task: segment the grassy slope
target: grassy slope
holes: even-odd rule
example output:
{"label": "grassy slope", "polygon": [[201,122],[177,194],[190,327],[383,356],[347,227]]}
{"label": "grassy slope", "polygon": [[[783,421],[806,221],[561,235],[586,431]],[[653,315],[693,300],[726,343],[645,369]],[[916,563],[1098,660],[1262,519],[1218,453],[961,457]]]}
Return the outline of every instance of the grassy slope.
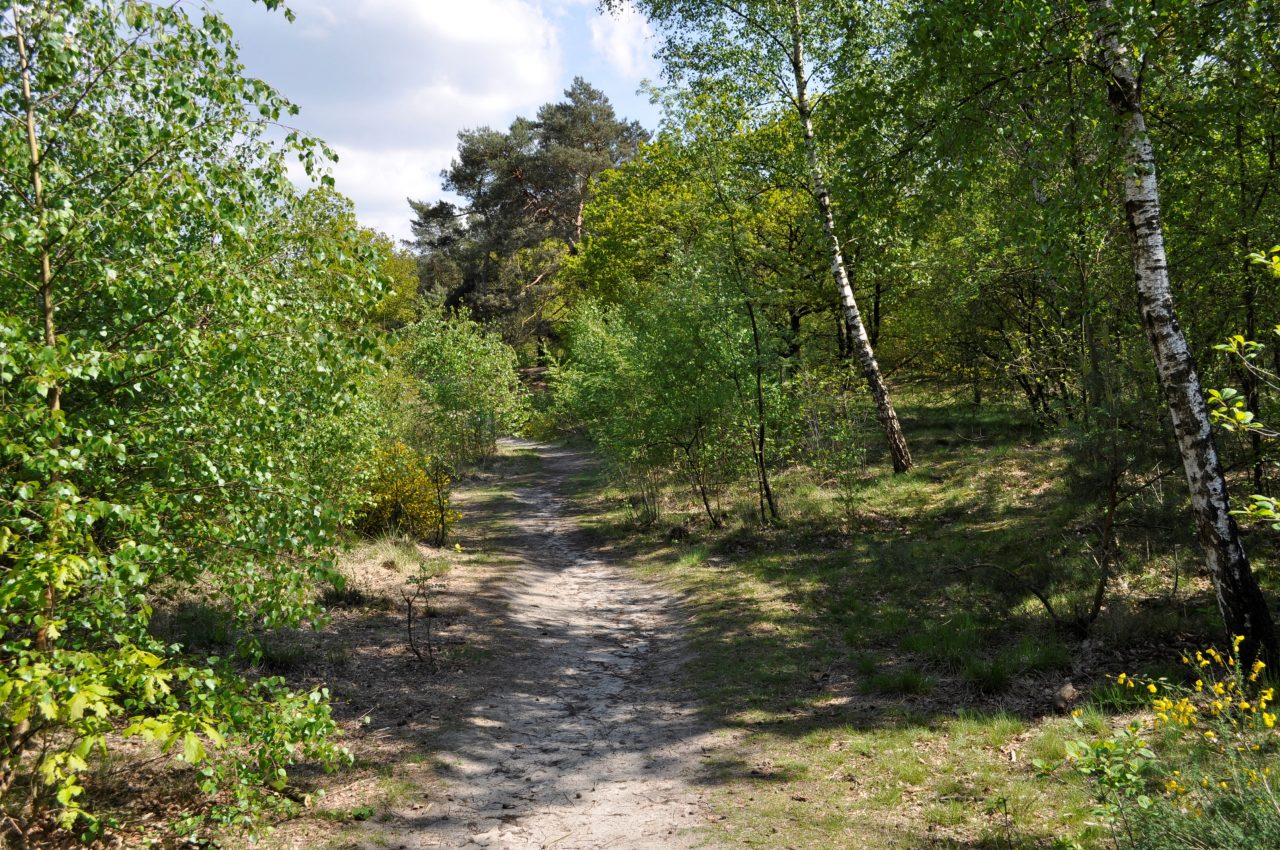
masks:
{"label": "grassy slope", "polygon": [[1177,645],[1212,638],[1215,617],[1204,581],[1185,576],[1195,554],[1176,479],[1127,503],[1119,517],[1126,559],[1088,642],[1055,628],[1027,586],[1041,589],[1060,613],[1087,605],[1096,568],[1088,558],[1099,506],[1071,485],[1069,448],[998,411],[958,415],[944,409],[908,408],[908,426],[919,467],[896,477],[879,465],[866,468],[851,491],[853,510],[844,512],[835,492],[793,469],[777,481],[787,522],[772,530],[732,521],[720,532],[701,525],[689,541],[670,543],[666,531],[696,513],[680,503],[654,529],[637,529],[627,515],[625,494],[611,489],[603,475],[581,479],[579,497],[595,501],[599,542],[629,555],[650,576],[677,588],[687,598],[695,656],[688,671],[711,716],[730,738],[707,781],[717,784],[725,829],[747,846],[808,848],[955,847],[1051,847],[1064,836],[1094,847],[1103,837],[1088,825],[1091,802],[1078,781],[1037,777],[1031,761],[1061,757],[1064,739],[1080,733],[1052,705],[1057,688],[1070,681],[1087,693],[1084,721],[1098,728],[1108,722],[1104,712],[1128,709],[1104,676],[1122,670],[1163,672]]}

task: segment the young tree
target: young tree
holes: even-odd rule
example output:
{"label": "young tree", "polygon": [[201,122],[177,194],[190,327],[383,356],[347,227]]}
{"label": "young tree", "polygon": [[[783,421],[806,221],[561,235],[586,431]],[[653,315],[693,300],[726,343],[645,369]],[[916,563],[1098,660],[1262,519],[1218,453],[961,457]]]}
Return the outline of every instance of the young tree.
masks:
{"label": "young tree", "polygon": [[334,764],[343,754],[326,739],[333,728],[323,690],[294,694],[278,678],[245,676],[228,660],[187,655],[149,628],[154,609],[192,592],[242,634],[246,657],[254,656],[254,630],[297,624],[317,613],[312,583],[330,573],[332,534],[348,506],[341,468],[352,456],[350,430],[330,427],[350,403],[351,387],[372,366],[361,326],[378,295],[374,256],[333,194],[298,195],[286,169],[295,154],[313,171],[323,150],[315,141],[291,134],[282,145],[268,142],[265,126],[293,108],[266,84],[244,77],[227,24],[212,10],[130,0],[51,0],[3,6],[0,49],[0,453],[0,828],[26,834],[55,823],[91,834],[100,827],[87,810],[80,776],[119,733],[149,739],[192,766],[201,790],[223,796],[226,818],[241,822],[287,783],[286,766],[313,756]]}
{"label": "young tree", "polygon": [[496,451],[498,438],[519,429],[528,414],[526,393],[517,376],[515,352],[496,334],[464,315],[447,316],[428,311],[418,322],[405,329],[397,346],[397,360],[413,383],[414,395],[404,402],[412,412],[409,439],[420,451],[443,459],[456,468],[468,463],[488,460]]}
{"label": "young tree", "polygon": [[637,5],[665,27],[667,42],[662,54],[671,77],[711,89],[733,89],[732,98],[743,110],[758,107],[779,98],[793,108],[807,156],[813,196],[826,237],[831,275],[843,312],[848,339],[876,405],[877,416],[888,443],[895,472],[905,472],[913,466],[909,448],[854,295],[833,210],[833,204],[824,169],[822,147],[815,132],[813,85],[832,87],[839,83],[830,73],[830,59],[844,48],[861,22],[820,0],[747,0],[645,0]]}

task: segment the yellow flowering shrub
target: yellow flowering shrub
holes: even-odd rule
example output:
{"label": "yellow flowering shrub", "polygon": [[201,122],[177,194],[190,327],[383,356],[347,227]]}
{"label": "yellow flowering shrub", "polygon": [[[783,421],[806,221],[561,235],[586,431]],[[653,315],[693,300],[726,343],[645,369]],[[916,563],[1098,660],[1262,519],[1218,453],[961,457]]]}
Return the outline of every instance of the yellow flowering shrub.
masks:
{"label": "yellow flowering shrub", "polygon": [[1186,683],[1135,678],[1123,672],[1115,678],[1116,685],[1143,695],[1149,713],[1119,732],[1091,740],[1070,743],[1066,763],[1092,781],[1118,847],[1144,848],[1240,848],[1280,847],[1280,800],[1276,786],[1280,747],[1275,688],[1268,680],[1264,662],[1241,665],[1238,652],[1243,639],[1237,637],[1229,653],[1211,648],[1182,656],[1189,673]]}
{"label": "yellow flowering shrub", "polygon": [[440,545],[444,543],[449,531],[461,516],[450,503],[451,479],[447,465],[432,457],[418,453],[403,442],[395,442],[379,448],[372,459],[373,475],[369,502],[358,522],[360,529],[370,533],[394,530]]}

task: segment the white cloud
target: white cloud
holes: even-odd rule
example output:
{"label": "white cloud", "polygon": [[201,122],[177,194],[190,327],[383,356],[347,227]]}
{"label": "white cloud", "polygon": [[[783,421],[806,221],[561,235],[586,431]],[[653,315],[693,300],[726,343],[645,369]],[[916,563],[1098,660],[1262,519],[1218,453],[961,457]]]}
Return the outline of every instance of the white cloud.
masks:
{"label": "white cloud", "polygon": [[402,238],[409,235],[409,211],[404,198],[433,200],[441,196],[439,172],[450,164],[459,130],[482,125],[505,128],[517,114],[530,115],[541,104],[558,98],[572,76],[580,73],[612,93],[633,93],[648,61],[647,23],[631,9],[615,19],[596,15],[594,0],[289,0],[298,20],[292,25],[250,0],[215,0],[235,28],[248,73],[265,79],[302,108],[295,125],[327,140],[341,156],[333,171],[339,189],[354,199],[360,221]]}
{"label": "white cloud", "polygon": [[453,146],[430,148],[363,149],[337,145],[334,149],[339,158],[333,170],[337,189],[355,199],[361,223],[401,238],[407,238],[409,213],[406,199],[426,199],[439,193],[439,172],[448,165],[454,154]]}
{"label": "white cloud", "polygon": [[653,56],[653,32],[646,18],[628,3],[617,13],[599,15],[591,19],[589,27],[593,49],[604,57],[620,75],[637,79],[653,74],[655,67]]}

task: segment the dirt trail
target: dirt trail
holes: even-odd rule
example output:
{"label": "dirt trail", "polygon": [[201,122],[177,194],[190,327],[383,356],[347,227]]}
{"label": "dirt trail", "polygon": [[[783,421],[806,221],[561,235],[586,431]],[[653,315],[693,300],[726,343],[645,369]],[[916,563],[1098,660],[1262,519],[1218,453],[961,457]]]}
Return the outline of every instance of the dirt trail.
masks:
{"label": "dirt trail", "polygon": [[664,592],[627,576],[621,567],[595,558],[580,540],[564,494],[568,477],[584,469],[586,458],[572,451],[524,441],[507,441],[508,449],[535,451],[541,466],[514,494],[518,503],[489,547],[518,560],[506,583],[507,615],[496,686],[461,714],[462,722],[434,743],[449,782],[448,793],[421,812],[402,812],[379,825],[382,842],[392,847],[652,850],[709,847],[698,779],[701,755],[713,745],[707,730],[696,718],[691,697],[676,687],[683,652],[674,601]]}

